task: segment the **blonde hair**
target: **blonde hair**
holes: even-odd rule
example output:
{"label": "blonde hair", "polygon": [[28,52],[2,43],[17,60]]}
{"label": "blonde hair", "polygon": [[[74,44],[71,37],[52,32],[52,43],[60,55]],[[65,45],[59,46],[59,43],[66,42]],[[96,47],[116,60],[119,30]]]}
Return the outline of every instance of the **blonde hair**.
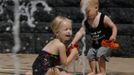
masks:
{"label": "blonde hair", "polygon": [[81,8],[82,6],[86,6],[86,8],[90,8],[95,7],[99,8],[99,0],[81,0],[80,4]]}
{"label": "blonde hair", "polygon": [[99,7],[99,0],[88,0],[89,6],[94,6],[97,7],[95,6]]}
{"label": "blonde hair", "polygon": [[52,22],[51,24],[51,28],[54,34],[56,34],[58,32],[59,28],[64,21],[68,21],[71,22],[71,20],[66,17],[61,16],[57,16]]}

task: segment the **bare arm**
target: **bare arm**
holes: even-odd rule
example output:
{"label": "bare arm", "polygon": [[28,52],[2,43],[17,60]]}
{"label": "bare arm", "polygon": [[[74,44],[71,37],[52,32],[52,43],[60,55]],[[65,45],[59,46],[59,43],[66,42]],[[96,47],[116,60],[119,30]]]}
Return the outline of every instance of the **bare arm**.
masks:
{"label": "bare arm", "polygon": [[66,53],[66,49],[64,44],[61,44],[59,48],[59,52],[60,58],[62,65],[67,66],[73,59],[76,55],[77,53],[78,55],[78,52],[75,47],[74,50],[72,50],[71,54],[67,57]]}
{"label": "bare arm", "polygon": [[60,44],[59,48],[58,51],[59,49],[60,60],[62,65],[67,65],[67,60],[66,49],[64,44]]}
{"label": "bare arm", "polygon": [[105,26],[107,26],[111,28],[112,30],[112,34],[110,38],[108,39],[111,40],[116,40],[117,32],[117,27],[116,26],[108,16],[105,16],[104,21]]}
{"label": "bare arm", "polygon": [[74,44],[78,42],[83,36],[84,34],[85,36],[85,27],[83,25],[78,32],[76,34],[74,38],[71,43],[72,44]]}
{"label": "bare arm", "polygon": [[74,58],[78,55],[78,51],[77,48],[73,48],[70,54],[67,58],[67,65],[71,63],[73,59],[76,59]]}

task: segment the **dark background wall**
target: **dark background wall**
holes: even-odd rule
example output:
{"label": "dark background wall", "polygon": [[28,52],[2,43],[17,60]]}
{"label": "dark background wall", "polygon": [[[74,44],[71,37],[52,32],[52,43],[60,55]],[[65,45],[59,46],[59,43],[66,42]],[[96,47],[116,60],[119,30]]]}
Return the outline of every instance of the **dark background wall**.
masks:
{"label": "dark background wall", "polygon": [[[80,11],[80,7],[79,6],[80,0],[46,0],[46,1],[51,8],[52,6],[52,12],[51,10],[50,14],[46,14],[46,19],[42,22],[37,23],[35,28],[33,28],[29,27],[26,23],[20,24],[20,32],[21,44],[21,48],[19,52],[17,53],[38,53],[40,49],[41,50],[44,45],[48,43],[52,38],[53,40],[53,36],[50,30],[49,25],[53,18],[58,15],[63,15],[68,17],[72,19],[73,21],[73,26],[74,34],[80,28],[82,20],[83,20],[83,16]],[[113,51],[112,55],[115,56],[130,57],[134,57],[134,13],[134,0],[100,0],[100,11],[108,15],[118,27],[118,32],[117,41],[120,43],[121,47],[121,48],[115,51]],[[0,21],[0,53],[6,53],[11,52],[12,48],[14,44],[12,32],[12,25],[9,23],[5,21]],[[31,1],[37,1],[35,0],[28,0]],[[90,47],[90,44],[89,45]]]}

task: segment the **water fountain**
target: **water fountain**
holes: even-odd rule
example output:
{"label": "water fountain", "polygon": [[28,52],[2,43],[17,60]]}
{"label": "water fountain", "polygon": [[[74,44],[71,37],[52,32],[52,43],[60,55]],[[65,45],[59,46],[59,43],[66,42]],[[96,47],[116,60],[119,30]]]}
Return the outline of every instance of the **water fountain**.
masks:
{"label": "water fountain", "polygon": [[[19,75],[20,74],[19,71],[19,61],[16,55],[16,54],[20,49],[21,43],[20,42],[19,33],[19,29],[20,25],[18,24],[20,24],[19,19],[20,14],[18,8],[19,10],[19,4],[18,0],[14,0],[15,4],[15,8],[14,13],[15,11],[14,16],[15,14],[15,19],[13,29],[14,40],[15,44],[12,50],[13,50],[12,53],[13,53],[12,56],[14,60],[15,71],[15,75]],[[33,13],[36,9],[35,5],[40,2],[41,4],[42,2],[45,7],[44,10],[48,12],[48,13],[53,9],[49,7],[45,1],[33,1],[31,2],[32,6],[31,13],[28,12],[28,8],[26,8],[26,12],[28,17],[28,25],[31,27],[36,27],[34,26],[36,25],[32,24],[33,18],[32,17]],[[82,55],[80,56],[80,60],[78,61],[79,63],[77,64],[81,64],[82,62],[83,67],[82,71],[83,73],[81,74],[85,75],[85,66],[86,68],[85,61],[85,54],[84,53],[86,49],[85,50],[86,46],[85,41],[85,35],[82,39],[83,45],[82,51]],[[83,12],[84,18],[82,22],[82,24],[83,26],[86,19],[86,14],[85,10],[87,6],[87,2],[84,0],[84,1],[80,3],[82,3],[81,10],[82,14]]]}
{"label": "water fountain", "polygon": [[19,21],[19,17],[20,15],[18,10],[19,8],[19,4],[18,0],[14,0],[15,4],[14,12],[15,20],[13,26],[13,30],[14,40],[14,44],[15,44],[12,50],[12,55],[14,62],[15,71],[15,75],[19,75],[19,61],[17,55],[16,57],[16,53],[20,50],[20,44],[19,31],[19,26],[20,28]]}
{"label": "water fountain", "polygon": [[[19,75],[20,73],[19,74],[20,70],[19,72],[20,65],[19,67],[19,61],[17,55],[16,56],[17,53],[20,49],[21,45],[21,41],[19,37],[19,32],[20,34],[19,30],[20,26],[19,16],[20,18],[19,7],[19,1],[18,0],[14,0],[15,4],[14,12],[15,20],[13,24],[13,29],[14,41],[14,45],[12,49],[12,57],[14,61],[14,65],[15,69],[14,71],[15,75]],[[35,9],[35,5],[39,2],[43,3],[44,7],[45,6],[44,10],[48,12],[48,13],[53,9],[49,7],[45,1],[32,1],[31,4],[32,2],[32,6],[31,13],[28,12],[28,8],[26,8],[26,12],[28,17],[28,24],[30,27],[34,27],[36,26],[32,24],[33,19],[32,21],[32,16],[33,12],[37,9]],[[85,54],[84,56],[85,47],[86,49],[85,44],[85,37],[83,37],[82,42],[83,42],[83,46],[84,46],[82,49],[82,59],[79,61],[84,65],[82,66],[85,67],[86,66],[84,61],[83,61]],[[84,15],[85,16],[85,8],[87,6],[82,6],[81,10]],[[86,20],[86,17],[83,18],[85,19],[82,21],[82,25],[84,25],[84,21]],[[85,75],[85,68],[84,68],[83,69],[83,75]],[[85,3],[86,3],[86,1],[82,2]],[[82,4],[85,5],[87,4]]]}
{"label": "water fountain", "polygon": [[[81,58],[81,62],[83,66],[82,74],[85,75],[86,71],[86,64],[85,57],[85,53],[84,53],[86,49],[85,36],[83,36],[82,41],[83,45]],[[84,26],[84,23],[87,18],[86,16],[86,12],[85,11],[88,5],[87,2],[88,4],[87,0],[81,0],[81,12],[83,13],[84,17],[84,19],[82,21],[82,26]]]}
{"label": "water fountain", "polygon": [[[17,0],[12,0],[15,2],[15,6],[14,11],[15,20],[13,24],[13,31],[14,41],[14,45],[12,49],[12,56],[14,63],[15,70],[14,71],[15,75],[19,75],[20,74],[19,71],[20,73],[19,66],[20,68],[19,61],[19,60],[16,54],[17,54],[17,53],[20,49],[21,45],[21,41],[19,37],[20,29],[19,31],[20,26],[20,22],[19,19],[20,15],[19,10],[19,1]],[[49,13],[52,9],[53,8],[49,7],[45,1],[36,1],[31,3],[33,3],[32,6],[33,4],[32,8],[34,9],[32,9],[30,14],[29,15],[28,10],[26,7],[26,11],[28,18],[28,23],[30,27],[34,27],[36,26],[32,24],[33,19],[32,21],[31,19],[31,13],[32,15],[35,10],[35,5],[39,2],[43,3],[43,5],[45,5],[45,8],[43,9]]]}
{"label": "water fountain", "polygon": [[[13,25],[13,29],[14,41],[15,45],[12,50],[14,50],[12,52],[12,56],[14,61],[15,71],[15,75],[19,75],[20,74],[19,71],[19,61],[16,54],[17,54],[17,53],[20,49],[20,47],[21,43],[19,42],[21,42],[19,38],[19,26],[20,28],[19,23],[19,19],[20,13],[19,15],[17,8],[18,10],[18,0],[14,0],[15,4],[15,12],[14,10],[15,14],[14,12],[15,18],[15,20]],[[79,60],[79,64],[82,63],[83,67],[83,71],[82,72],[84,73],[80,74],[78,75],[83,75],[81,74],[85,75],[85,68],[86,64],[85,66],[85,61],[83,61],[85,54],[84,56],[85,47],[86,49],[85,45],[86,47],[85,41],[85,37],[83,37],[82,42],[83,42],[83,46],[84,46],[82,49],[82,51],[81,60]],[[82,5],[81,10],[84,15],[84,18],[82,22],[82,25],[84,25],[84,22],[86,18],[85,15],[86,17],[85,13],[85,9],[87,5],[86,2],[86,0],[84,0],[84,3],[83,1],[84,4],[82,4],[86,6],[83,6]],[[110,71],[109,75],[113,75],[112,71],[111,73]],[[126,45],[123,45],[123,49],[125,46]],[[29,12],[28,15],[29,16],[30,16]],[[36,9],[31,10],[33,11]],[[30,18],[29,18],[30,20],[32,19]],[[41,39],[39,38],[38,38],[39,40]],[[9,30],[8,28],[7,31]],[[1,6],[0,8],[1,10]],[[78,64],[77,62],[76,64]],[[1,67],[0,69],[1,71]]]}
{"label": "water fountain", "polygon": [[31,11],[29,14],[28,9],[26,9],[27,14],[28,18],[28,24],[30,27],[34,27],[36,26],[32,23],[34,20],[33,16],[32,18],[33,14],[33,13],[36,9],[36,4],[40,3],[44,4],[42,5],[45,6],[44,11],[47,11],[48,13],[49,14],[52,9],[52,8],[48,6],[48,4],[44,1],[31,1],[31,6],[32,4],[31,8],[32,6]]}

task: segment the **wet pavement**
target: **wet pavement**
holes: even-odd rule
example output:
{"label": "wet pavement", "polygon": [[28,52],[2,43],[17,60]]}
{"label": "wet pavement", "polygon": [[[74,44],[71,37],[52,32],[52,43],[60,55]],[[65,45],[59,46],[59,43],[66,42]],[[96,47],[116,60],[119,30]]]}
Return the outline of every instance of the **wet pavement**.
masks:
{"label": "wet pavement", "polygon": [[[111,57],[110,62],[107,63],[107,72],[108,74],[106,75],[134,75],[134,58],[125,58]],[[0,75],[14,75],[15,70],[14,65],[14,63],[16,63],[13,58],[12,55],[13,54],[0,54]],[[17,54],[19,65],[19,71],[22,75],[23,74],[27,71],[30,71],[31,69],[32,64],[35,59],[37,56],[37,54]],[[89,69],[90,71],[88,63],[85,57],[83,58],[84,57],[80,57],[80,59],[76,61],[74,61],[67,67],[65,68],[70,72],[74,72],[78,74],[75,75],[83,75],[78,73],[81,73],[84,71],[84,72],[88,72]]]}

